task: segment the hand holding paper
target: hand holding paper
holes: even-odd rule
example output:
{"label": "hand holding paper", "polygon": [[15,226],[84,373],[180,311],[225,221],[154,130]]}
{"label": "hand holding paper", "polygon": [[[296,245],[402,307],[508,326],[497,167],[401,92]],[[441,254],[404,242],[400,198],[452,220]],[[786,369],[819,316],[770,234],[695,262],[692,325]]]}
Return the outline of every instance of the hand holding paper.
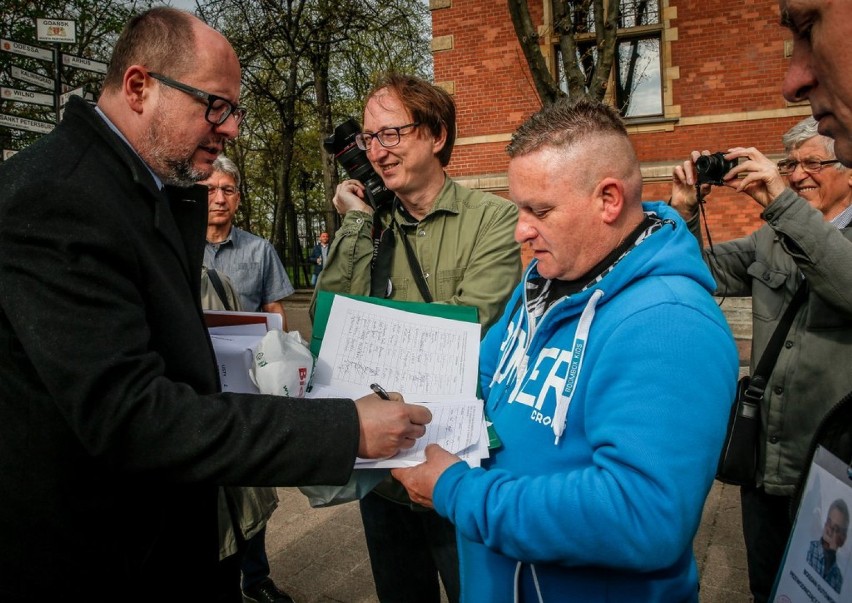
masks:
{"label": "hand holding paper", "polygon": [[425,448],[426,461],[416,467],[391,469],[391,474],[403,484],[413,502],[433,509],[433,493],[435,485],[440,477],[447,468],[456,463],[462,461],[459,457],[448,452],[436,444],[430,444]]}
{"label": "hand holding paper", "polygon": [[431,412],[423,406],[406,404],[398,392],[388,392],[389,400],[383,400],[376,393],[363,397],[355,401],[359,417],[360,431],[360,440],[358,456],[362,458],[385,458],[397,454],[399,450],[413,447],[416,440],[424,435],[426,431],[425,425],[432,420]]}

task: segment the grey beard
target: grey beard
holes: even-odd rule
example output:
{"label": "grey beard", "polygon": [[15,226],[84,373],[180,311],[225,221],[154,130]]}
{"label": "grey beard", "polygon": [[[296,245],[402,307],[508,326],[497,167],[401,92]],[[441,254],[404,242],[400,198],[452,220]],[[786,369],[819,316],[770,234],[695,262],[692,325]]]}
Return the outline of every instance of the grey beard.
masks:
{"label": "grey beard", "polygon": [[166,184],[182,187],[189,187],[200,181],[209,177],[211,173],[204,173],[193,167],[191,159],[186,160],[164,160],[166,173],[161,175],[161,179]]}

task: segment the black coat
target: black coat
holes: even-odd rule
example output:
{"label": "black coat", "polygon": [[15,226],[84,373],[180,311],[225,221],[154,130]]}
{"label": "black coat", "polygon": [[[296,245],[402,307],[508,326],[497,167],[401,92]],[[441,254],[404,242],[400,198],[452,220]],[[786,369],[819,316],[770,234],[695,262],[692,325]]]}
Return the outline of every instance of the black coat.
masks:
{"label": "black coat", "polygon": [[137,601],[205,600],[203,589],[213,587],[218,555],[216,485],[289,485],[346,482],[357,453],[359,427],[355,407],[349,400],[319,401],[218,393],[217,371],[198,300],[207,211],[206,195],[202,187],[159,192],[147,167],[86,103],[74,97],[56,130],[0,166],[0,601],[36,600]]}

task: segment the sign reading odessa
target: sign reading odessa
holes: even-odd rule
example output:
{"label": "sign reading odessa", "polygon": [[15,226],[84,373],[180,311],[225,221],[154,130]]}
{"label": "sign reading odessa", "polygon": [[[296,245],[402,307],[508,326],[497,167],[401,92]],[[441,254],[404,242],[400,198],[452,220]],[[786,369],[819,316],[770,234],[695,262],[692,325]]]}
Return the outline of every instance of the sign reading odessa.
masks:
{"label": "sign reading odessa", "polygon": [[37,32],[37,40],[42,41],[68,43],[76,43],[76,26],[75,21],[71,20],[48,19],[44,18],[36,18]]}
{"label": "sign reading odessa", "polygon": [[42,60],[53,61],[53,52],[50,50],[21,43],[5,39],[0,39],[0,50]]}

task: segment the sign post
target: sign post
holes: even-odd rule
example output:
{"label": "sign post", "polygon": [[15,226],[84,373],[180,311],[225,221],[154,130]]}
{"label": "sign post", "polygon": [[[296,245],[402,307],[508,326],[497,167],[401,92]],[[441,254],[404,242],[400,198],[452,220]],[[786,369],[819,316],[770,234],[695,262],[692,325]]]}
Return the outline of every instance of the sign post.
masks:
{"label": "sign post", "polygon": [[61,110],[60,97],[62,93],[61,82],[61,73],[62,55],[60,47],[61,43],[76,43],[76,21],[56,19],[36,18],[37,38],[38,42],[52,42],[56,45],[53,54],[54,78],[54,100],[55,118],[57,125],[61,120]]}

